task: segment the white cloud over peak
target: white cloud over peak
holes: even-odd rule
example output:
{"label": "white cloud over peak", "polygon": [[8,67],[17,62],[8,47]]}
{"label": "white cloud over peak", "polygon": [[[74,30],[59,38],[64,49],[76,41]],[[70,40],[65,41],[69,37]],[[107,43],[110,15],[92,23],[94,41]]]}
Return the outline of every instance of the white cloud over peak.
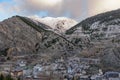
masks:
{"label": "white cloud over peak", "polygon": [[111,10],[117,9],[120,8],[120,0],[115,0],[117,1],[113,0],[9,0],[11,1],[7,0],[8,1],[4,0],[6,1],[0,2],[0,12],[4,15],[2,16],[10,15],[19,14],[17,15],[32,16],[32,15],[45,16],[59,17],[63,16],[68,17],[78,20],[80,20],[86,18],[90,16],[92,16],[99,13],[105,12]]}

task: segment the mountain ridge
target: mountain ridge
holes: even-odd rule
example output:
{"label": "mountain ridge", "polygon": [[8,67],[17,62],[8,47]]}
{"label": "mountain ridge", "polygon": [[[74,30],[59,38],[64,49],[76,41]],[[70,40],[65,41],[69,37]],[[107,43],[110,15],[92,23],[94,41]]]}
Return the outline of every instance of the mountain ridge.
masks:
{"label": "mountain ridge", "polygon": [[[85,19],[81,21],[80,23],[77,24],[68,30],[66,31],[66,34],[74,33],[72,31],[74,31],[75,28],[79,27],[79,25],[83,24],[87,22],[89,23],[89,22],[92,23],[95,22],[96,20],[99,20],[99,19],[104,19],[104,16],[107,16],[114,14],[113,16],[115,15],[116,16],[115,19],[117,16],[120,16],[119,13],[120,13],[120,9],[114,10],[113,11],[108,11],[109,12],[101,13]],[[112,18],[112,16],[106,18]],[[94,18],[99,17],[97,19],[94,19]],[[103,16],[103,15],[105,15]],[[71,32],[70,31],[71,31]]]}
{"label": "mountain ridge", "polygon": [[66,30],[70,28],[76,24],[78,23],[74,20],[69,18],[63,17],[56,17],[58,18],[51,17],[47,17],[41,18],[37,16],[35,16],[37,17],[33,16],[28,17],[31,18],[33,20],[46,24],[50,26],[56,33],[60,33],[60,34],[65,32]]}
{"label": "mountain ridge", "polygon": [[119,61],[120,63],[120,57],[119,59],[120,54],[120,50],[119,52],[120,46],[120,37],[119,39],[120,31],[120,9],[116,10],[111,11],[96,15],[92,17],[90,17],[86,19],[74,26],[68,30],[66,31],[66,35],[67,39],[68,39],[72,42],[77,44],[77,45],[82,47],[81,55],[79,56],[83,56],[89,58],[89,57],[94,58],[99,58],[101,61],[101,68],[104,70],[109,70],[107,69],[113,70],[113,71],[118,69],[120,70],[118,67],[120,66]]}
{"label": "mountain ridge", "polygon": [[[118,14],[120,11],[120,10],[118,10],[114,11],[108,12],[94,16],[83,21],[76,25],[72,28],[66,31],[66,34],[60,34],[51,29],[51,27],[41,22],[32,20],[31,18],[20,16],[15,16],[11,18],[5,20],[1,22],[0,23],[0,53],[2,54],[3,52],[7,53],[7,56],[11,56],[29,54],[34,54],[45,55],[49,56],[50,59],[57,59],[61,57],[65,57],[63,58],[67,59],[67,57],[73,56],[89,58],[95,58],[100,59],[101,62],[100,67],[101,68],[104,70],[112,69],[116,70],[116,67],[120,67],[120,63],[119,65],[120,59],[120,50],[119,52],[120,46],[120,20],[120,14]],[[115,65],[111,65],[114,63],[115,63]]]}
{"label": "mountain ridge", "polygon": [[[0,33],[1,31],[0,35],[1,35],[8,30],[9,32],[10,33],[5,33],[5,36],[11,36],[12,40],[9,39],[9,38],[2,36],[1,36],[0,40],[2,40],[5,42],[1,42],[1,48],[3,48],[4,49],[0,49],[1,53],[3,50],[7,50],[6,53],[10,55],[6,55],[8,56],[17,55],[32,54],[36,53],[39,54],[48,54],[52,56],[55,55],[59,57],[62,57],[59,55],[64,55],[64,54],[68,55],[72,55],[77,52],[75,51],[77,47],[75,49],[75,44],[72,43],[62,36],[48,29],[50,27],[46,25],[41,23],[37,24],[35,22],[28,18],[19,16],[15,16],[13,17],[8,19],[2,22],[0,22],[0,29],[1,27]],[[3,27],[7,29],[3,30]],[[44,26],[46,27],[43,27]]]}

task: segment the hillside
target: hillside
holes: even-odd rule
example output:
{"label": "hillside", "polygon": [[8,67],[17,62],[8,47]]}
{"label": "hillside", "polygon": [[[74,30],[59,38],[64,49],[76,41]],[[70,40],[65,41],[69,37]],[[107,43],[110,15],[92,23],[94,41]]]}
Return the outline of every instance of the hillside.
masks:
{"label": "hillside", "polygon": [[82,50],[79,56],[95,58],[99,58],[101,61],[101,65],[104,71],[105,70],[109,70],[107,69],[114,70],[118,69],[119,72],[120,68],[119,70],[120,64],[119,65],[120,60],[120,50],[119,52],[120,46],[120,42],[119,44],[120,38],[119,39],[120,31],[120,10],[118,10],[120,9],[116,10],[100,14],[97,15],[86,19],[74,26],[70,29],[66,31],[66,35],[67,39],[74,43],[82,48]]}
{"label": "hillside", "polygon": [[100,68],[105,71],[110,70],[115,70],[119,71],[120,69],[120,21],[120,16],[119,14],[120,10],[116,10],[114,11],[108,12],[97,15],[86,19],[66,31],[66,34],[62,35],[53,30],[48,24],[43,23],[39,21],[31,19],[31,18],[19,16],[14,16],[1,22],[0,23],[0,55],[8,56],[11,57],[21,55],[29,55],[36,54],[40,56],[46,56],[53,60],[58,59],[62,56],[65,59],[72,56],[73,57],[87,58],[100,59],[100,63],[99,68]]}
{"label": "hillside", "polygon": [[28,18],[19,16],[14,16],[14,17],[7,19],[2,22],[0,22],[0,48],[1,54],[3,51],[7,53],[7,55],[18,55],[33,54],[37,53],[40,54],[44,53],[45,54],[58,55],[56,56],[60,57],[60,55],[68,54],[69,53],[74,54],[76,52],[74,44],[73,44],[67,40],[63,37],[55,33],[48,29],[50,27],[46,25],[39,22],[37,22],[37,23]]}
{"label": "hillside", "polygon": [[84,42],[85,43],[89,43],[89,41],[94,41],[107,40],[107,39],[115,37],[120,34],[120,10],[115,10],[113,11],[112,11],[100,14],[97,15],[86,19],[74,26],[68,30],[67,29],[66,34],[69,38],[69,36],[74,36],[72,37],[74,38],[70,37],[70,40],[74,43],[75,43],[77,39],[77,44],[79,44],[79,45]]}

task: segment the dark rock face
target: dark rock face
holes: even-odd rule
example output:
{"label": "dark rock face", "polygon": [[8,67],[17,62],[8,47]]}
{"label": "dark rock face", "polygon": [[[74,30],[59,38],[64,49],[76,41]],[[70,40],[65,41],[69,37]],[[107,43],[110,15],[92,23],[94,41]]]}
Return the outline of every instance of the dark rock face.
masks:
{"label": "dark rock face", "polygon": [[0,50],[8,49],[8,50],[10,54],[13,53],[13,54],[16,53],[14,54],[21,53],[21,54],[28,53],[32,53],[35,49],[36,42],[37,44],[42,38],[41,34],[32,28],[30,27],[22,21],[17,17],[13,17],[0,23]]}

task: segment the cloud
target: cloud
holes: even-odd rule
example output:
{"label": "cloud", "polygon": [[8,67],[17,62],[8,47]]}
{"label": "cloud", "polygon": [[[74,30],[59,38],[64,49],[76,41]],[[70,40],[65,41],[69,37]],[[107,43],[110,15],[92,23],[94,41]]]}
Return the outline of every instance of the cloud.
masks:
{"label": "cloud", "polygon": [[44,15],[40,15],[42,14],[40,13],[47,12],[46,14],[49,16],[55,17],[66,16],[67,16],[74,19],[81,19],[79,18],[84,17],[88,16],[83,14],[86,14],[87,9],[85,7],[85,2],[83,5],[83,2],[87,1],[85,0],[11,0],[11,2],[4,2],[4,4],[2,3],[0,3],[1,6],[1,4],[5,6],[2,6],[2,8],[0,8],[0,10],[3,9],[2,13],[3,12],[5,12],[10,14],[15,13],[17,13],[19,15],[29,16],[36,15],[42,16]]}
{"label": "cloud", "polygon": [[18,6],[13,4],[13,2],[0,2],[0,21],[12,16],[13,16],[17,14],[19,14],[20,11],[21,13],[20,8],[18,8]]}
{"label": "cloud", "polygon": [[4,0],[6,1],[0,2],[0,13],[4,14],[5,17],[5,14],[11,16],[15,14],[26,16],[30,16],[37,15],[42,17],[45,16],[50,16],[55,17],[66,16],[77,20],[81,20],[87,18],[88,16],[92,16],[99,13],[105,12],[110,10],[114,10],[115,9],[120,8],[120,0],[115,0],[117,1],[113,0],[6,0],[8,1]]}
{"label": "cloud", "polygon": [[20,7],[19,9],[17,5],[13,5],[13,3],[3,2],[1,2],[0,5],[0,11],[2,12],[11,13],[20,12]]}
{"label": "cloud", "polygon": [[[64,11],[62,12],[69,11],[73,17],[77,17],[81,15],[82,11],[82,9],[81,9],[83,5],[82,4],[82,0],[73,0],[75,1],[71,0],[65,0],[64,2],[64,6],[63,7]],[[64,8],[65,8],[65,9],[64,10]]]}
{"label": "cloud", "polygon": [[[21,12],[27,15],[34,15],[38,14],[42,11],[46,11],[48,12],[48,16],[55,16],[53,17],[60,16],[69,15],[69,17],[76,18],[79,16],[79,18],[82,14],[82,9],[81,9],[84,4],[82,4],[82,1],[84,0],[73,0],[75,1],[71,0],[14,0],[17,4],[19,9],[21,10]],[[55,2],[57,3],[49,2],[52,1],[57,1]],[[58,1],[58,4],[57,2]]]}
{"label": "cloud", "polygon": [[88,7],[89,5],[88,9],[89,8],[88,12],[90,13],[87,15],[91,16],[94,15],[105,12],[113,10],[120,8],[120,0],[89,0],[88,3],[89,3]]}
{"label": "cloud", "polygon": [[14,0],[17,4],[19,8],[20,8],[22,13],[27,14],[36,14],[40,12],[41,11],[47,11],[51,13],[52,12],[56,12],[57,13],[58,11],[58,14],[61,10],[62,4],[62,0],[58,2],[60,3],[53,3],[55,4],[46,2],[50,0]]}

